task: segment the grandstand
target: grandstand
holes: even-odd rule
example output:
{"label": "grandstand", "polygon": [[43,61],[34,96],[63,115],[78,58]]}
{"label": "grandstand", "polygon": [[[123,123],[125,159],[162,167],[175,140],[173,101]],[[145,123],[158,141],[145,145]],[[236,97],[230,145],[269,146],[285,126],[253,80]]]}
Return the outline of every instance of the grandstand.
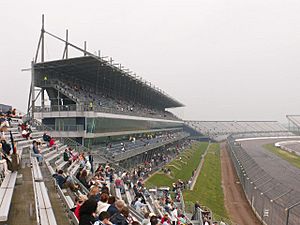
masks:
{"label": "grandstand", "polygon": [[194,129],[205,136],[208,136],[217,141],[221,141],[226,139],[230,134],[252,133],[253,135],[261,133],[275,133],[278,135],[290,135],[287,129],[278,122],[276,121],[186,121],[185,124]]}
{"label": "grandstand", "polygon": [[[10,118],[10,126],[5,130],[0,130],[5,135],[1,138],[10,144],[14,143],[17,148],[17,152],[22,162],[22,167],[16,171],[12,172],[7,168],[2,166],[0,183],[1,187],[0,198],[0,221],[6,222],[11,225],[20,224],[61,225],[74,224],[78,224],[78,219],[71,209],[76,205],[75,198],[83,194],[88,195],[90,191],[88,186],[83,182],[80,171],[92,169],[86,165],[86,159],[84,156],[88,149],[69,138],[62,138],[56,139],[55,144],[51,147],[47,141],[44,141],[44,133],[41,125],[39,121],[26,118],[26,128],[23,127],[24,121],[18,118],[5,117],[5,119]],[[103,167],[99,165],[95,174],[99,174],[94,178],[91,178],[89,182],[98,182],[99,187],[109,187],[109,193],[117,198],[125,201],[129,208],[130,212],[130,217],[135,221],[142,222],[144,216],[135,207],[131,206],[132,201],[136,198],[132,188],[128,187],[128,178],[134,183],[147,176],[150,172],[160,168],[166,157],[174,157],[178,154],[177,150],[182,151],[189,145],[187,141],[182,141],[164,148],[165,152],[156,150],[156,155],[149,158],[147,166],[142,163],[139,167],[137,162],[129,168],[135,168],[132,174],[131,170],[127,170],[112,162]],[[145,207],[148,211],[161,216],[165,214],[163,207],[158,207],[155,202],[158,197],[156,192],[145,192]],[[63,179],[66,179],[66,186],[60,186],[59,181],[56,177],[61,175],[56,173],[60,170],[64,171]],[[39,154],[42,158],[42,162],[37,155],[33,153],[32,145],[33,141],[38,142]],[[28,129],[32,130],[31,139],[24,138],[20,129]],[[120,179],[118,174],[126,172],[126,176],[121,178],[124,183],[120,186],[115,185],[114,180]],[[71,148],[72,157],[71,161],[64,158],[65,149]],[[172,134],[166,137],[162,135],[156,138],[160,138],[172,139]],[[7,157],[12,160],[14,153],[10,153]],[[134,171],[138,171],[139,177],[135,178]],[[177,204],[179,209],[183,203],[179,202]],[[100,175],[104,180],[98,181]],[[15,216],[22,211],[22,215]],[[23,195],[25,189],[27,194]],[[23,206],[29,204],[28,208]],[[200,222],[195,221],[195,225]],[[11,140],[9,138],[11,131]],[[94,175],[91,172],[90,177]],[[33,207],[35,213],[32,213]],[[102,170],[106,172],[102,174]],[[2,155],[4,158],[4,151]]]}
{"label": "grandstand", "polygon": [[[129,210],[127,217],[131,224],[134,220],[140,224],[144,218],[141,208],[160,217],[164,215],[172,216],[170,211],[166,210],[167,203],[160,200],[162,194],[158,189],[146,190],[141,182],[148,176],[189,146],[188,133],[183,130],[184,122],[166,109],[185,106],[150,83],[139,78],[122,66],[104,58],[93,54],[70,43],[45,30],[43,24],[35,59],[32,63],[31,71],[32,79],[27,114],[18,117],[15,109],[3,105],[2,110],[6,114],[1,114],[1,131],[2,163],[0,185],[0,224],[23,224],[56,225],[79,224],[79,215],[76,209],[82,202],[75,200],[87,195],[92,203],[91,193],[97,194],[97,205],[104,204],[108,205],[103,199],[107,193],[123,204],[122,208],[116,208],[118,213]],[[47,35],[65,44],[63,58],[46,61],[44,56],[45,36]],[[176,200],[173,207],[184,215],[183,198]],[[69,47],[80,51],[82,55],[70,58],[68,52]],[[193,220],[182,215],[183,220],[193,224],[200,224],[200,220]],[[138,208],[140,197],[143,201]],[[14,166],[10,167],[10,161]]]}
{"label": "grandstand", "polygon": [[300,133],[300,115],[287,115],[286,117],[288,121],[288,127],[289,131],[290,131],[296,134],[297,135],[299,135]]}
{"label": "grandstand", "polygon": [[[183,131],[184,122],[166,109],[185,106],[150,83],[140,78],[111,59],[92,54],[86,50],[72,44],[45,30],[43,25],[37,53],[31,69],[32,73],[32,81],[29,111],[30,116],[41,121],[50,135],[57,138],[67,137],[91,149],[96,150],[94,154],[99,154],[115,161],[126,167],[130,165],[129,158],[133,162],[141,162],[162,149],[187,138],[189,134]],[[58,59],[46,61],[44,57],[44,38],[45,34],[65,44],[63,59]],[[68,54],[68,47],[80,51],[82,55],[70,58]],[[37,61],[40,55],[41,60]]]}

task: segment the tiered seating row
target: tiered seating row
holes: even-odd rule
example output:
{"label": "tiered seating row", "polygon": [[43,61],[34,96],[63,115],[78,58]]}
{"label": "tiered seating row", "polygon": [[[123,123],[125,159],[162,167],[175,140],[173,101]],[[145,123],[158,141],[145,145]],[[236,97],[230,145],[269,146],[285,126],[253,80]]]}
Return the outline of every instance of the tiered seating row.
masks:
{"label": "tiered seating row", "polygon": [[37,215],[39,223],[39,224],[44,225],[57,225],[55,217],[51,204],[45,184],[43,181],[43,177],[39,166],[36,158],[35,157],[31,157],[32,169],[32,174],[33,184],[35,199]]}
{"label": "tiered seating row", "polygon": [[7,221],[10,207],[14,188],[17,176],[17,172],[9,172],[5,177],[1,185],[0,192],[0,221]]}

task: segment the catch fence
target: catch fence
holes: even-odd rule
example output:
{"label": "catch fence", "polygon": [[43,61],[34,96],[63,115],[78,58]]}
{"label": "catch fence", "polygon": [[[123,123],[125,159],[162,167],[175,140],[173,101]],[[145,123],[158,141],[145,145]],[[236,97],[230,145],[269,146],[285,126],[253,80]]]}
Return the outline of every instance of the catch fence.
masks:
{"label": "catch fence", "polygon": [[290,188],[286,185],[281,183],[262,169],[248,153],[241,146],[238,142],[235,142],[235,137],[231,136],[227,140],[229,153],[241,184],[245,193],[246,197],[254,212],[259,217],[263,224],[272,225],[300,225],[300,192]]}

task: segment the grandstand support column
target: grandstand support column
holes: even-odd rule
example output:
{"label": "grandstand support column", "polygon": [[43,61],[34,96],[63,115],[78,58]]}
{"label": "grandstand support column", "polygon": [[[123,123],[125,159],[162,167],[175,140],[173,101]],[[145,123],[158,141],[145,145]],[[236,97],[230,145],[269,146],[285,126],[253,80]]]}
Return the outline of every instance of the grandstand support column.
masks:
{"label": "grandstand support column", "polygon": [[41,100],[42,110],[44,110],[45,104],[45,94],[44,96],[45,92],[44,94],[45,90],[46,89],[42,88],[41,93]]}
{"label": "grandstand support column", "polygon": [[88,42],[84,41],[84,56],[88,55],[87,54],[87,43]]}
{"label": "grandstand support column", "polygon": [[58,111],[60,111],[60,93],[61,92],[57,91],[57,103]]}
{"label": "grandstand support column", "polygon": [[35,89],[34,91],[35,84],[34,80],[35,78],[34,63],[34,61],[32,61],[31,64],[31,110],[32,114],[31,116],[33,120],[34,118],[35,102]]}
{"label": "grandstand support column", "polygon": [[44,36],[45,32],[44,25],[44,13],[42,16],[42,21],[41,36],[41,62],[44,62]]}
{"label": "grandstand support column", "polygon": [[65,47],[63,55],[63,59],[68,59],[68,29],[66,29],[66,36]]}

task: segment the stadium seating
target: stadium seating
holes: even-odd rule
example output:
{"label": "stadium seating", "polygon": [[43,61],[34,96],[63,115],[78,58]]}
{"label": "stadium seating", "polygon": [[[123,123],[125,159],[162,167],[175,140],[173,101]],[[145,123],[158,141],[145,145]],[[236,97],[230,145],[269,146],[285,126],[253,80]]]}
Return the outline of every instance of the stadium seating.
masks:
{"label": "stadium seating", "polygon": [[227,135],[242,133],[251,133],[255,134],[264,133],[280,133],[289,134],[289,131],[277,121],[186,121],[186,124],[197,131],[212,138],[213,139],[219,141],[224,140],[229,136]]}
{"label": "stadium seating", "polygon": [[[62,78],[59,80],[55,79],[47,82],[51,85],[56,89],[73,100],[77,104],[71,105],[63,105],[59,107],[60,111],[78,110],[91,111],[97,111],[111,113],[132,115],[135,116],[140,116],[174,120],[180,120],[176,116],[169,112],[157,109],[144,105],[130,101],[105,94],[97,90],[93,89],[93,86],[79,80],[73,81]],[[53,107],[48,110],[59,110]],[[55,100],[52,101],[57,101],[57,99]]]}
{"label": "stadium seating", "polygon": [[[63,189],[59,187],[54,178],[53,179],[57,192],[65,211],[73,224],[78,224],[79,221],[71,210],[75,204],[74,198],[82,194],[88,195],[89,191],[76,177],[76,175],[81,166],[80,160],[76,160],[71,163],[64,161],[62,154],[68,146],[64,144],[63,139],[60,139],[63,141],[56,140],[56,147],[48,147],[47,144],[41,141],[41,150],[40,152],[43,156],[43,162],[44,166],[41,167],[38,162],[36,157],[30,157],[32,178],[37,216],[38,223],[44,225],[53,225],[57,224],[53,208],[45,181],[45,176],[56,174],[59,169],[65,170],[65,176],[70,176],[74,182],[80,185],[80,190],[73,192],[68,189]],[[1,203],[6,203],[0,205],[0,219],[4,221],[7,220],[10,206],[11,198],[15,184],[17,173],[8,173],[2,183],[0,191],[0,200],[2,199]],[[115,187],[114,184],[109,181],[108,175],[106,178],[106,182],[113,194],[112,188],[115,188],[115,193],[118,198],[123,199],[127,202],[130,212],[131,217],[136,221],[142,222],[144,218],[142,214],[136,210],[134,206],[131,206],[132,201],[135,199],[135,195],[126,184],[124,193],[121,189]],[[134,144],[131,142],[126,143],[128,151],[135,150],[137,146],[142,148],[145,142],[150,145],[165,141],[171,141],[181,135],[183,134],[180,132],[176,133],[162,134],[154,138],[144,140],[144,141],[137,139]],[[30,148],[33,140],[38,140],[42,138],[43,132],[36,130],[33,125],[32,140],[26,140],[20,136],[16,127],[10,128],[13,131],[17,141],[18,151],[21,156],[23,148]],[[166,213],[154,207],[153,202],[158,196],[151,194],[145,198],[145,209],[160,216]],[[116,147],[115,152],[119,151],[121,144],[120,143],[115,146]],[[50,172],[45,175],[45,171],[40,169],[44,167]],[[113,176],[118,176],[118,171],[114,171]],[[8,138],[7,134],[4,135]]]}

